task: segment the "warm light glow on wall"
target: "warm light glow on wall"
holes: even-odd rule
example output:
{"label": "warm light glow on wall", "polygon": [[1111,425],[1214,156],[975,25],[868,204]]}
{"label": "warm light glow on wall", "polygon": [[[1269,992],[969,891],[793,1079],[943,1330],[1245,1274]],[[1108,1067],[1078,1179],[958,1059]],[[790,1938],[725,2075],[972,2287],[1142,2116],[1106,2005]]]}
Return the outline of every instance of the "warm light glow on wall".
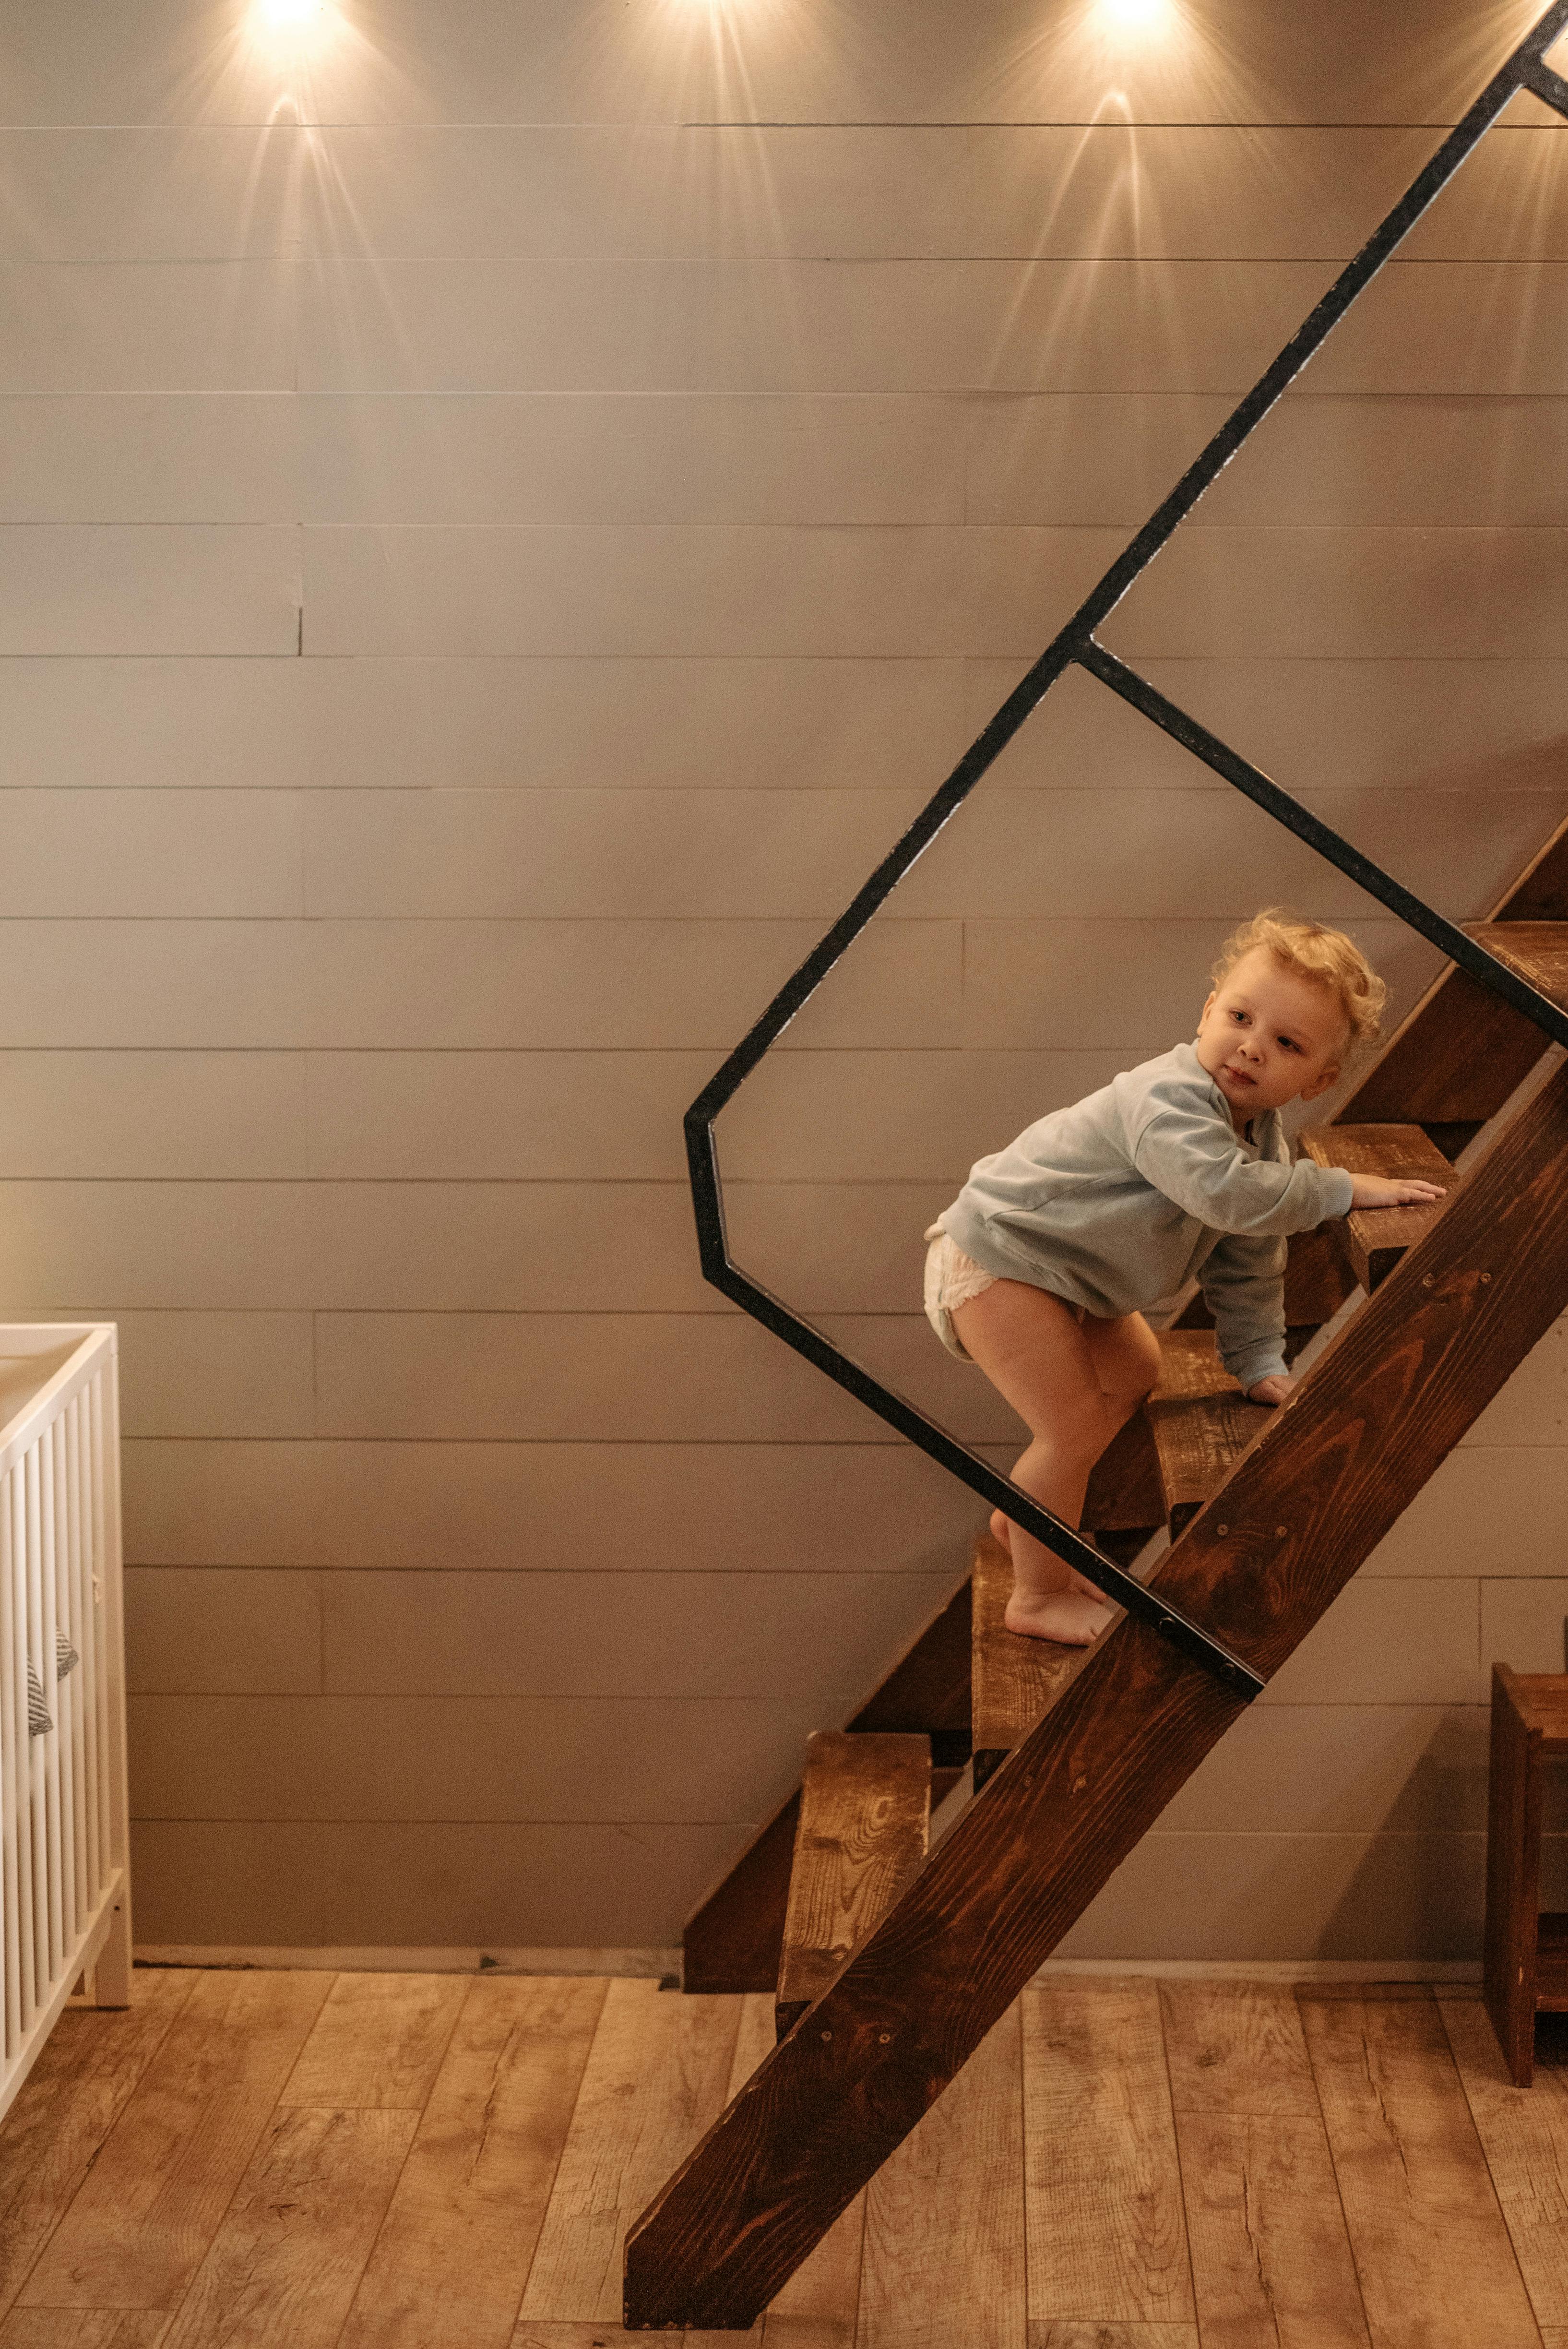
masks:
{"label": "warm light glow on wall", "polygon": [[254,12],[259,26],[269,33],[283,34],[309,30],[325,14],[325,0],[254,0]]}
{"label": "warm light glow on wall", "polygon": [[258,48],[278,58],[298,58],[317,51],[338,21],[330,0],[250,0],[246,14],[246,28]]}
{"label": "warm light glow on wall", "polygon": [[1099,12],[1106,20],[1114,26],[1130,30],[1155,30],[1169,21],[1171,14],[1171,0],[1099,0]]}

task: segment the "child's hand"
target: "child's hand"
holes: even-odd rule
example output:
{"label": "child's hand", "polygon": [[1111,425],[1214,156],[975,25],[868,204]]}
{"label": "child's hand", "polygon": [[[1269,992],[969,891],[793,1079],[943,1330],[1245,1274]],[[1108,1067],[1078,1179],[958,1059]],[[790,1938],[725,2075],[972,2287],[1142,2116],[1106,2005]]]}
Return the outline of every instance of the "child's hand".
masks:
{"label": "child's hand", "polygon": [[1352,1208],[1382,1208],[1400,1206],[1434,1204],[1445,1197],[1445,1188],[1422,1180],[1384,1177],[1373,1174],[1357,1174],[1353,1175]]}
{"label": "child's hand", "polygon": [[1286,1374],[1273,1374],[1258,1381],[1248,1390],[1249,1399],[1255,1403],[1274,1407],[1281,1405],[1289,1396],[1297,1381]]}

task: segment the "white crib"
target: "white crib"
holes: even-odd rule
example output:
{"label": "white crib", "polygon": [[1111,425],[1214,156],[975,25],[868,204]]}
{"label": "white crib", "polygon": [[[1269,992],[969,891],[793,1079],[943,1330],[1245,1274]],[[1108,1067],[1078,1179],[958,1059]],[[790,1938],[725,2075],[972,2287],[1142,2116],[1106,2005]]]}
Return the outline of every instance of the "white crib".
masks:
{"label": "white crib", "polygon": [[55,2021],[84,1975],[91,2002],[113,2007],[129,2003],[130,1959],[116,1330],[112,1325],[0,1325],[0,1876],[3,1879],[4,2043],[0,2054],[0,2116],[14,2099]]}

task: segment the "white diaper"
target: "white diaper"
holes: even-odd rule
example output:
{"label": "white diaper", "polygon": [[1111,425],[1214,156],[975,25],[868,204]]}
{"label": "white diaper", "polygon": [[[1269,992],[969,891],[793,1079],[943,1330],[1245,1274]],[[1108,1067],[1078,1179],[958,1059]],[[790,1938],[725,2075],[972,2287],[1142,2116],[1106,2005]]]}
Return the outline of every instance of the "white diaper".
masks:
{"label": "white diaper", "polygon": [[951,1319],[953,1309],[972,1300],[995,1283],[997,1277],[989,1273],[961,1249],[939,1224],[932,1226],[923,1236],[929,1244],[924,1268],[923,1303],[926,1315],[944,1347],[960,1361],[972,1361],[957,1338]]}

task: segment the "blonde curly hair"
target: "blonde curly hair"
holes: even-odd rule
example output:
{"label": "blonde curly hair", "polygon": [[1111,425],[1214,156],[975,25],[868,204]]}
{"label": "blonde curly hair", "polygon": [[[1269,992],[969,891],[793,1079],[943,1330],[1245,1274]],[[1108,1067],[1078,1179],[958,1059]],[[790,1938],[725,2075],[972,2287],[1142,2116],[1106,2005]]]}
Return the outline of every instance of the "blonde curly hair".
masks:
{"label": "blonde curly hair", "polygon": [[1345,934],[1278,906],[1264,909],[1242,925],[1226,942],[1211,975],[1218,987],[1249,952],[1264,947],[1285,968],[1333,991],[1346,1019],[1347,1055],[1374,1048],[1380,1035],[1380,1016],[1387,1002],[1387,988],[1353,941]]}

